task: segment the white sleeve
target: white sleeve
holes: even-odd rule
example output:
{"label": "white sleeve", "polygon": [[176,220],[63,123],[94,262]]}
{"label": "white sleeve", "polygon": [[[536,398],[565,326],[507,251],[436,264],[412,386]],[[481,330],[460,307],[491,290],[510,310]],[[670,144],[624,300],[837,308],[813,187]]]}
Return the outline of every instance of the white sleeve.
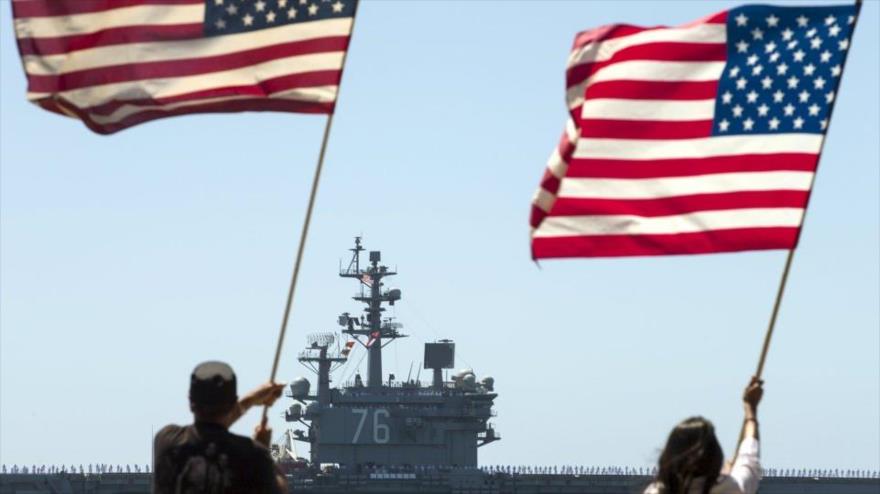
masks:
{"label": "white sleeve", "polygon": [[736,458],[729,474],[731,478],[737,485],[743,494],[756,494],[761,476],[761,470],[759,450],[759,444],[756,438],[747,437],[743,439]]}

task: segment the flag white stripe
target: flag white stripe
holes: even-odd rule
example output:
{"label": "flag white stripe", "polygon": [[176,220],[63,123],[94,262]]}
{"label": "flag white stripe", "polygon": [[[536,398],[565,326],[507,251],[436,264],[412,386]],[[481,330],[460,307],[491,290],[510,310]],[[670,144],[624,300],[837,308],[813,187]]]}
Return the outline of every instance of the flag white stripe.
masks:
{"label": "flag white stripe", "polygon": [[532,203],[544,211],[549,212],[556,198],[553,194],[539,186],[533,197]]}
{"label": "flag white stripe", "polygon": [[667,28],[643,31],[631,35],[588,43],[570,54],[568,64],[569,68],[588,63],[606,61],[619,51],[636,45],[660,42],[709,43],[726,44],[726,24],[699,24],[682,28]]}
{"label": "flag white stripe", "polygon": [[562,158],[557,147],[553,151],[548,161],[547,168],[554,176],[558,178],[562,178],[565,174],[568,165]]}
{"label": "flag white stripe", "polygon": [[726,62],[719,61],[711,62],[680,62],[635,60],[621,62],[609,65],[601,69],[580,83],[570,87],[566,91],[566,100],[570,109],[576,107],[582,103],[587,88],[594,83],[619,80],[632,81],[655,81],[668,82],[691,81],[715,81],[719,79],[724,69]]}
{"label": "flag white stripe", "polygon": [[82,70],[109,66],[201,58],[227,54],[285,43],[336,36],[347,36],[351,27],[351,18],[347,17],[281,26],[253,31],[214,37],[175,41],[165,41],[105,46],[76,51],[69,54],[45,55],[47,56],[29,55],[22,57],[26,72],[32,75],[57,75]]}
{"label": "flag white stripe", "polygon": [[[165,98],[207,89],[244,85],[251,85],[277,77],[315,71],[340,69],[344,52],[335,52],[304,55],[275,59],[263,63],[231,70],[181,77],[124,82],[84,88],[56,93],[60,97],[66,99],[78,107],[83,108],[100,105],[112,101],[138,100],[148,98]],[[30,99],[39,99],[51,95],[42,93],[27,93]]]}
{"label": "flag white stripe", "polygon": [[589,78],[589,83],[618,80],[655,81],[677,82],[684,81],[714,81],[719,79],[725,66],[726,62],[721,61],[703,62],[685,62],[642,60],[634,60],[621,62],[606,66]]}
{"label": "flag white stripe", "polygon": [[648,160],[683,158],[703,158],[707,157],[752,154],[801,153],[818,154],[823,136],[819,134],[801,133],[785,133],[787,134],[718,136],[704,138],[663,140],[606,139],[582,138],[578,140],[574,154],[574,158],[595,159]]}
{"label": "flag white stripe", "polygon": [[582,118],[633,120],[672,121],[712,120],[714,116],[715,99],[697,100],[642,100],[607,98],[595,98],[587,101],[582,105]]}
{"label": "flag white stripe", "polygon": [[[548,160],[547,168],[555,177],[562,178],[565,174],[569,164],[564,160],[559,151],[559,145],[553,151]],[[570,143],[574,143],[578,138],[578,134],[579,130],[572,119],[570,117],[567,121],[563,136]]]}
{"label": "flag white stripe", "polygon": [[556,216],[547,217],[533,233],[533,237],[554,237],[604,235],[676,234],[740,228],[779,227],[800,227],[803,216],[803,208],[755,208],[696,212],[679,215],[655,217],[644,217],[632,215]]}
{"label": "flag white stripe", "polygon": [[[183,101],[177,103],[158,105],[124,105],[109,115],[90,115],[91,120],[100,125],[110,125],[139,113],[158,110],[167,111],[172,111],[191,106],[196,106],[227,101],[244,100],[252,100],[256,97],[252,95],[238,95],[232,96]],[[316,87],[300,88],[275,93],[268,96],[269,99],[287,99],[299,101],[311,101],[330,102],[334,101],[339,87],[333,85]]]}
{"label": "flag white stripe", "polygon": [[144,5],[109,9],[101,11],[63,16],[19,18],[14,21],[17,38],[50,38],[93,33],[106,29],[133,26],[168,25],[200,23],[204,22],[205,8],[204,3],[175,6],[171,5]]}
{"label": "flag white stripe", "polygon": [[709,194],[753,191],[788,190],[807,191],[810,187],[814,172],[802,171],[767,171],[763,172],[746,172],[724,173],[677,177],[626,179],[594,178],[564,178],[561,183],[557,196],[568,198],[618,199],[652,199],[699,194]]}

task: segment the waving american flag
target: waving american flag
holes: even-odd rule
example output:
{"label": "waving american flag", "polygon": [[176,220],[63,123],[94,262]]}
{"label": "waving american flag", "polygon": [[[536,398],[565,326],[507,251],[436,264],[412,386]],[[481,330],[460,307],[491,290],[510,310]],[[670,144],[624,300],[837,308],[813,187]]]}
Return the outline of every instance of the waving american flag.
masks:
{"label": "waving american flag", "polygon": [[578,34],[570,56],[567,74],[567,103],[571,114],[560,144],[552,155],[532,206],[532,252],[534,258],[688,254],[763,249],[791,249],[796,245],[857,13],[855,6],[807,7],[748,6],[721,13],[681,27],[644,28],[625,25],[607,26]]}
{"label": "waving american flag", "polygon": [[358,0],[14,0],[12,5],[19,49],[28,81],[28,99],[50,111],[81,119],[89,128],[98,133],[111,133],[149,120],[176,115],[202,112],[269,111],[332,113]]}

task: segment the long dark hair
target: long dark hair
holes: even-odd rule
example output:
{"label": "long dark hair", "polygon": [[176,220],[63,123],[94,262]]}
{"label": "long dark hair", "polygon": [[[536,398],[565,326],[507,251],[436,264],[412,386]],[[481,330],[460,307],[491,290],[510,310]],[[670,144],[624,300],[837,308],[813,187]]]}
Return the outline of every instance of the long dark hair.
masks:
{"label": "long dark hair", "polygon": [[723,464],[723,452],[715,434],[713,424],[705,418],[697,416],[684,420],[671,431],[665,447],[659,459],[657,479],[660,491],[664,494],[686,494],[696,478],[702,478],[704,482],[702,490],[703,494],[707,494],[717,480]]}

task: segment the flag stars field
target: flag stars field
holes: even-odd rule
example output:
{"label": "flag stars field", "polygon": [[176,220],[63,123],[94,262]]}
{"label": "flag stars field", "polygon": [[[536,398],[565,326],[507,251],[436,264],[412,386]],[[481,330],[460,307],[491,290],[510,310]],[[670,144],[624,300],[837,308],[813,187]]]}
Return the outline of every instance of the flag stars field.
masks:
{"label": "flag stars field", "polygon": [[[840,62],[848,44],[849,29],[842,28],[833,14],[817,18],[804,14],[794,17],[786,16],[783,10],[782,16],[776,13],[763,16],[765,28],[749,27],[749,16],[739,13],[728,26],[729,45],[737,48],[728,54],[728,77],[722,77],[719,88],[720,98],[715,110],[721,114],[765,123],[741,127],[741,132],[784,132],[794,130],[822,131],[820,122],[826,117],[830,100],[826,97],[826,105],[816,105],[808,88],[819,91],[825,90],[829,80],[840,75]],[[744,60],[751,77],[760,77],[760,91],[747,90],[752,85],[747,77],[739,77],[739,64]],[[832,37],[841,37],[837,45],[844,47],[835,54],[823,47],[823,43]],[[735,110],[737,102],[745,103],[758,110]],[[780,106],[787,97],[803,107]],[[720,119],[715,131],[729,133],[734,129],[721,127]],[[787,91],[768,92],[779,82]],[[750,47],[749,41],[764,40],[760,48]],[[741,91],[740,96],[726,90],[730,86]],[[777,124],[769,125],[769,118],[777,118]],[[810,47],[806,50],[798,47],[802,42]],[[791,74],[792,64],[800,76]],[[780,115],[792,118],[779,120]]]}
{"label": "flag stars field", "polygon": [[[331,4],[328,0],[298,0],[299,9],[292,6],[290,0],[258,0],[254,2],[243,2],[239,0],[213,0],[207,4],[210,8],[206,11],[206,17],[211,18],[220,15],[224,22],[221,28],[219,21],[211,24],[219,31],[224,30],[228,33],[234,32],[227,27],[237,26],[246,30],[259,29],[282,24],[288,22],[299,22],[329,18],[351,14],[352,0],[337,0]],[[223,9],[223,15],[217,8]],[[301,14],[307,14],[304,19]]]}

